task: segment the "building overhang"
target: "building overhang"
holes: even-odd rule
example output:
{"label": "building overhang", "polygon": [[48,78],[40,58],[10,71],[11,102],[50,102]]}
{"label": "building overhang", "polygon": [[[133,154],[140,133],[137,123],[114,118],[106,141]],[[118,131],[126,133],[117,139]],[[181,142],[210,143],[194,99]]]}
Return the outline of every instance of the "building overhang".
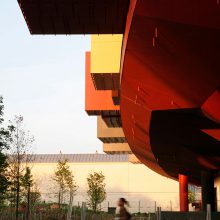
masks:
{"label": "building overhang", "polygon": [[97,137],[104,143],[125,143],[127,142],[123,131],[122,127],[108,127],[107,125],[101,116],[98,116],[97,119]]}
{"label": "building overhang", "polygon": [[[132,154],[131,150],[128,144],[129,143],[104,143],[103,146],[103,151],[107,154]],[[130,160],[129,161],[130,163]]]}
{"label": "building overhang", "polygon": [[120,34],[124,33],[128,8],[129,6],[129,0],[92,0],[64,0],[60,1],[48,0],[18,0],[21,9],[31,34],[100,34]]}

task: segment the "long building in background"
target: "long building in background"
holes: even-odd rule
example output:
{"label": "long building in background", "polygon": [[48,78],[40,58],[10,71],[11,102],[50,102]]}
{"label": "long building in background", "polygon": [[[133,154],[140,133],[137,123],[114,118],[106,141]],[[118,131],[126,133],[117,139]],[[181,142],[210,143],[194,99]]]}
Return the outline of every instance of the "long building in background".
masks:
{"label": "long building in background", "polygon": [[[74,176],[76,183],[79,187],[74,196],[74,206],[81,206],[82,202],[86,202],[88,198],[87,192],[88,188],[87,179],[88,175],[93,172],[102,172],[105,177],[106,200],[101,204],[102,211],[107,211],[109,207],[116,207],[118,199],[121,197],[125,197],[130,203],[130,212],[135,213],[136,212],[146,213],[155,211],[155,206],[161,206],[163,210],[171,210],[175,211],[179,209],[178,196],[178,183],[175,181],[164,177],[152,171],[142,164],[136,164],[130,163],[128,154],[115,154],[113,155],[101,154],[37,154],[32,156],[32,160],[31,163],[33,178],[41,194],[41,199],[46,202],[57,203],[58,199],[59,188],[53,178],[59,160],[63,161],[68,159],[68,165]],[[69,193],[64,194],[64,203],[68,203],[69,199]],[[159,187],[162,181],[163,183],[163,188]]]}
{"label": "long building in background", "polygon": [[[31,34],[98,34],[91,37],[91,52],[86,52],[86,110],[89,115],[98,115],[108,128],[118,129],[122,127],[123,131],[116,134],[112,131],[101,132],[99,129],[105,129],[98,125],[98,138],[114,149],[116,142],[122,148],[127,142],[132,153],[144,164],[159,174],[179,181],[180,188],[180,211],[188,211],[187,184],[191,183],[202,186],[202,197],[203,211],[207,204],[211,204],[212,210],[216,210],[216,194],[219,198],[219,185],[215,190],[213,182],[219,178],[220,158],[220,64],[220,2],[215,0],[187,0],[183,1],[161,0],[93,0],[68,0],[62,1],[18,0],[25,19]],[[110,137],[99,136],[101,133]]]}

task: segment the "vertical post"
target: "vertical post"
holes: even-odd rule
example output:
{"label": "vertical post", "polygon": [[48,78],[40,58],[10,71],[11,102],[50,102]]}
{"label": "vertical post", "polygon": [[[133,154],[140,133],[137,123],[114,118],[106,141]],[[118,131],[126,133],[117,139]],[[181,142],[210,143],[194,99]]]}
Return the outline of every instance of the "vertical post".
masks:
{"label": "vertical post", "polygon": [[161,207],[159,207],[159,220],[161,220]]}
{"label": "vertical post", "polygon": [[82,202],[81,215],[81,220],[85,220],[86,218],[86,203],[84,202]]}
{"label": "vertical post", "polygon": [[180,207],[180,211],[187,212],[188,210],[188,180],[186,175],[180,174],[179,175],[179,195]]}
{"label": "vertical post", "polygon": [[211,220],[211,205],[209,204],[207,204],[207,209],[206,220]]}
{"label": "vertical post", "polygon": [[156,220],[161,220],[161,207],[157,207],[156,218]]}
{"label": "vertical post", "polygon": [[156,220],[159,220],[159,207],[157,207],[156,216]]}
{"label": "vertical post", "polygon": [[215,198],[214,181],[214,173],[210,171],[202,171],[201,176],[202,194],[202,205],[203,211],[206,211],[207,205],[208,204],[212,205],[211,206],[211,211],[215,211]]}

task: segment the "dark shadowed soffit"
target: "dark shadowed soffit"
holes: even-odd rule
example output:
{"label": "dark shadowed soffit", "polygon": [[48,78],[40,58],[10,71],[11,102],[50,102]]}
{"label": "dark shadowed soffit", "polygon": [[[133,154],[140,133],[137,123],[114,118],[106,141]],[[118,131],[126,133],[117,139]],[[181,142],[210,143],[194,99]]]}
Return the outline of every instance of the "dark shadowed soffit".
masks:
{"label": "dark shadowed soffit", "polygon": [[129,4],[129,0],[18,0],[21,9],[31,34],[100,34],[119,34],[124,33],[128,8]]}

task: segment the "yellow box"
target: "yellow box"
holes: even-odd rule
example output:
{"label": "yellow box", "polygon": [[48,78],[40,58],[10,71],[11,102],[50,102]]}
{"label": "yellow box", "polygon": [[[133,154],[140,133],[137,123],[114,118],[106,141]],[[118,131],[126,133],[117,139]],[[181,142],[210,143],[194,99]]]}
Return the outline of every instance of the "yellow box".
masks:
{"label": "yellow box", "polygon": [[120,71],[120,67],[121,51],[123,35],[119,34],[115,35],[92,35],[91,38],[91,73],[103,73],[101,74],[108,73],[119,73]]}

